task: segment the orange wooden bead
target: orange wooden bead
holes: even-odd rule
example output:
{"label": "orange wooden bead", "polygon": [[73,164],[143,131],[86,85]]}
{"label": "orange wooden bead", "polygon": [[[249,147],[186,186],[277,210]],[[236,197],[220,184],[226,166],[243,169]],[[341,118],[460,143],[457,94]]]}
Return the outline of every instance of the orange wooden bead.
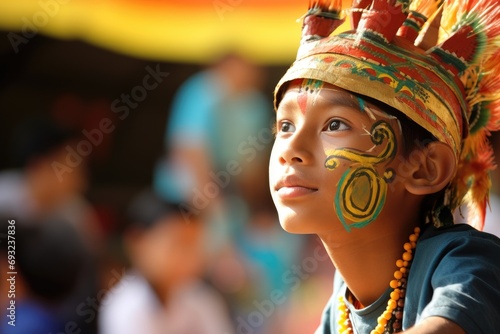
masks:
{"label": "orange wooden bead", "polygon": [[403,253],[403,260],[407,261],[411,261],[412,259],[412,254],[408,252],[404,252],[406,253]]}
{"label": "orange wooden bead", "polygon": [[397,301],[399,298],[400,297],[398,292],[394,291],[392,292],[391,292],[390,296],[392,300]]}
{"label": "orange wooden bead", "polygon": [[391,310],[395,309],[397,306],[397,302],[394,300],[392,299],[388,301],[388,305]]}
{"label": "orange wooden bead", "polygon": [[[420,228],[414,228],[414,234],[411,234],[408,241],[402,246],[406,251],[402,254],[402,258],[396,261],[396,266],[400,269],[394,272],[394,279],[390,281],[389,285],[393,290],[390,294],[390,299],[388,300],[386,309],[377,320],[377,326],[369,334],[381,334],[387,331],[391,331],[400,332],[402,325],[401,320],[403,316],[405,291],[409,264],[413,257],[412,251],[415,249],[417,240],[420,232]],[[354,334],[349,316],[349,310],[346,305],[343,298],[339,296],[339,304],[338,309],[339,313],[338,322],[338,332],[344,334]],[[392,324],[392,329],[387,328],[389,321],[394,317]]]}

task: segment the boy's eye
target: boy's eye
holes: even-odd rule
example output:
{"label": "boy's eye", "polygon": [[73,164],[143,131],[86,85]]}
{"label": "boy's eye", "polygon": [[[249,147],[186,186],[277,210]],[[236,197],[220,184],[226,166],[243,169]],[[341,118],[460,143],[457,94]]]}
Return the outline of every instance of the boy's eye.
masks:
{"label": "boy's eye", "polygon": [[287,121],[282,121],[280,125],[280,132],[293,132],[295,129],[294,125],[291,123]]}
{"label": "boy's eye", "polygon": [[341,131],[350,129],[350,127],[342,121],[341,121],[337,119],[333,119],[328,121],[327,125],[324,130],[327,131]]}

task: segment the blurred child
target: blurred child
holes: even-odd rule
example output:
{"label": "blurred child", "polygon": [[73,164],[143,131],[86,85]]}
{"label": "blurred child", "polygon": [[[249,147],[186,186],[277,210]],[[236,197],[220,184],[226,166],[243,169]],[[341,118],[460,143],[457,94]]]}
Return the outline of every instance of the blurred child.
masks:
{"label": "blurred child", "polygon": [[[64,331],[69,322],[81,331],[82,327],[75,321],[73,305],[68,309],[68,298],[73,295],[83,272],[85,260],[89,257],[81,237],[75,229],[67,222],[57,219],[49,219],[26,222],[22,224],[12,219],[2,219],[2,231],[14,231],[10,239],[0,238],[2,271],[0,275],[2,282],[0,291],[2,296],[0,306],[2,307],[0,327],[0,333],[22,334],[43,333],[58,333]],[[7,271],[8,255],[14,255],[14,263],[12,269]]]}
{"label": "blurred child", "polygon": [[84,195],[89,181],[86,158],[79,155],[75,150],[82,138],[81,134],[62,126],[48,116],[36,116],[26,120],[14,129],[12,147],[19,169],[0,171],[0,216],[15,220],[19,228],[55,221],[71,225],[67,228],[79,234],[84,246],[86,255],[75,287],[65,299],[66,322],[75,322],[78,328],[86,333],[91,334],[96,332],[95,322],[88,323],[76,313],[77,306],[90,296],[96,296],[99,286],[98,258],[103,246],[102,230],[94,208]]}
{"label": "blurred child", "polygon": [[130,207],[129,213],[130,223],[125,234],[125,246],[131,265],[129,273],[111,290],[103,301],[99,319],[100,334],[134,334],[138,333],[151,334],[218,334],[233,333],[225,306],[216,292],[202,282],[201,278],[204,267],[203,253],[204,227],[195,215],[187,222],[176,204],[166,202],[149,190],[137,195]]}

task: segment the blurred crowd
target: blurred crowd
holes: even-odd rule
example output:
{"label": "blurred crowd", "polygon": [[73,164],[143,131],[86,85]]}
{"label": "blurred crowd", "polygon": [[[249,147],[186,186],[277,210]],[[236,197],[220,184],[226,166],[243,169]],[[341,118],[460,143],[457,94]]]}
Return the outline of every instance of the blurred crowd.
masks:
{"label": "blurred crowd", "polygon": [[[331,291],[333,268],[316,236],[291,235],[281,229],[269,194],[267,172],[268,158],[274,135],[272,104],[262,90],[266,78],[263,70],[240,55],[229,53],[183,83],[175,94],[164,130],[164,147],[155,165],[150,166],[153,178],[132,196],[119,218],[120,222],[111,230],[86,194],[92,185],[87,160],[93,141],[103,141],[102,134],[111,131],[113,124],[100,121],[99,132],[82,134],[82,129],[63,126],[57,118],[39,117],[27,120],[13,130],[14,153],[18,169],[0,171],[0,259],[2,266],[0,281],[5,282],[10,277],[2,264],[8,263],[7,238],[8,225],[15,226],[15,298],[6,299],[11,285],[0,283],[0,333],[169,334],[237,334],[312,333],[319,322],[318,316]],[[15,326],[9,323],[9,300],[15,300]]]}

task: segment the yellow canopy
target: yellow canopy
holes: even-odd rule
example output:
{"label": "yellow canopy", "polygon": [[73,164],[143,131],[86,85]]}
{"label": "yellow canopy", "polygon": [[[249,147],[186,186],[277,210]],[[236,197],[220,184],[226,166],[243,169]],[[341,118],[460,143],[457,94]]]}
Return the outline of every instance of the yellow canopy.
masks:
{"label": "yellow canopy", "polygon": [[7,36],[16,52],[21,52],[24,45],[38,33],[62,39],[80,39],[99,46],[122,53],[143,58],[179,62],[192,62],[201,63],[209,61],[222,50],[230,49],[244,53],[258,62],[265,64],[288,64],[294,59],[300,38],[301,23],[296,21],[307,11],[308,0],[153,0],[1,0],[0,5],[0,28],[9,32]]}

